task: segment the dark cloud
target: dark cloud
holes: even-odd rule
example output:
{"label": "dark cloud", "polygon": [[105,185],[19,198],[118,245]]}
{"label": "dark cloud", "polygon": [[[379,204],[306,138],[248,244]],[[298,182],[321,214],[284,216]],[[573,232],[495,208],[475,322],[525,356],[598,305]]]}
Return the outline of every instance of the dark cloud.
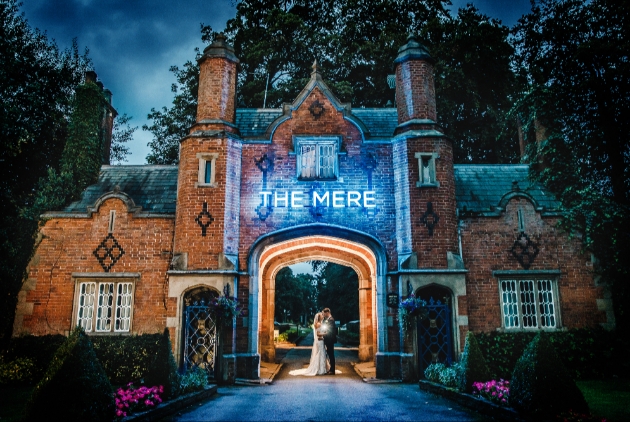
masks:
{"label": "dark cloud", "polygon": [[[194,47],[204,48],[200,38],[200,23],[209,24],[216,30],[223,29],[227,20],[235,15],[234,0],[190,0],[186,1],[166,0],[29,0],[20,7],[31,26],[46,32],[62,49],[70,46],[73,38],[77,39],[80,49],[88,48],[96,71],[104,85],[113,92],[113,104],[118,111],[133,116],[132,124],[139,126],[147,122],[146,117],[152,107],[159,108],[170,105],[172,98],[170,87],[175,79],[168,69],[173,65],[180,65],[194,58]],[[529,10],[529,0],[479,0],[474,2],[481,11],[490,16],[500,18],[504,24],[512,26],[521,15]],[[131,148],[130,164],[143,164],[148,151],[147,142],[151,139],[148,133],[138,130]],[[453,0],[453,10],[466,5],[471,0]]]}

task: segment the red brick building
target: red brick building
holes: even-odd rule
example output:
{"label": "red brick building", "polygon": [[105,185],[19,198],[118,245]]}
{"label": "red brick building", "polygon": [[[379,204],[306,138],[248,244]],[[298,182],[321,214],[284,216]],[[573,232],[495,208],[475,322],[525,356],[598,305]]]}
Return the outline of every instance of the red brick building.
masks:
{"label": "red brick building", "polygon": [[[178,362],[214,362],[216,335],[202,314],[191,313],[196,302],[227,290],[239,299],[246,311],[223,336],[219,345],[227,370],[220,377],[258,378],[260,362],[275,359],[274,332],[275,274],[284,266],[311,260],[325,260],[349,266],[359,275],[360,329],[359,359],[376,361],[378,378],[407,378],[431,361],[458,358],[466,331],[560,330],[578,327],[614,324],[609,297],[593,275],[591,257],[580,253],[580,243],[555,228],[562,211],[552,195],[527,180],[528,165],[453,165],[452,144],[437,125],[432,60],[426,49],[411,37],[395,61],[397,108],[355,109],[339,101],[323,81],[315,64],[310,80],[294,102],[277,109],[236,109],[235,96],[238,58],[221,37],[202,55],[197,120],[181,143],[179,166],[103,166],[98,183],[87,188],[81,200],[58,212],[49,212],[20,296],[13,333],[67,333],[78,324],[92,335],[155,333],[169,328]],[[411,337],[400,334],[394,303],[412,293],[441,303]]]}

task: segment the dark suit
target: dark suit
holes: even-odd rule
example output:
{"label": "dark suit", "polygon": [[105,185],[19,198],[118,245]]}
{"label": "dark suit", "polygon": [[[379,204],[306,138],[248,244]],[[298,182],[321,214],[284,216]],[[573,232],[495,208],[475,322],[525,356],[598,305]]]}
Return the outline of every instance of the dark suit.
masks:
{"label": "dark suit", "polygon": [[330,372],[335,373],[335,364],[334,345],[336,342],[336,327],[334,318],[331,316],[324,319],[323,323],[327,325],[327,329],[324,335],[324,346],[330,362]]}

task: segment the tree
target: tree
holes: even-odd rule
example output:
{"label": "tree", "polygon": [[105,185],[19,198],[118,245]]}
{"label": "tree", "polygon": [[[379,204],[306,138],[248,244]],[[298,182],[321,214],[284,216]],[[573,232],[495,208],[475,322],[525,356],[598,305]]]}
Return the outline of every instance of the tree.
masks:
{"label": "tree", "polygon": [[627,77],[630,72],[630,63],[628,59],[630,24],[630,1],[596,0],[586,2],[579,0],[542,0],[535,3],[530,14],[523,17],[514,29],[514,40],[517,53],[515,60],[528,84],[512,112],[523,120],[530,141],[529,150],[532,163],[532,178],[542,181],[548,189],[555,193],[566,211],[560,226],[573,235],[581,237],[586,250],[594,253],[598,261],[596,270],[612,287],[618,329],[630,330],[629,310],[626,304],[630,298],[630,265],[623,252],[630,239],[630,145],[626,139],[630,129],[630,82]]}
{"label": "tree", "polygon": [[68,117],[71,111],[74,90],[91,64],[86,54],[80,55],[75,41],[70,49],[62,52],[39,31],[31,29],[25,19],[19,13],[19,6],[15,0],[0,0],[0,115],[0,130],[2,137],[0,144],[0,256],[0,309],[4,310],[0,316],[0,338],[8,338],[11,334],[17,295],[24,277],[26,265],[31,255],[38,222],[21,217],[20,210],[32,205],[35,197],[34,191],[41,178],[47,175],[49,169],[58,166],[68,132]]}
{"label": "tree", "polygon": [[315,289],[312,282],[313,278],[310,274],[304,274],[294,275],[290,267],[285,267],[279,271],[276,276],[275,297],[276,301],[275,306],[275,320],[285,322],[288,320],[295,322],[300,321],[301,316],[309,317],[314,314],[314,307]]}
{"label": "tree", "polygon": [[323,261],[315,261],[313,265],[315,270],[317,270],[317,300],[318,310],[328,307],[335,319],[342,324],[359,319],[359,294],[358,275],[352,268],[337,264]]}
{"label": "tree", "polygon": [[[505,118],[516,86],[510,63],[512,49],[508,42],[508,29],[471,7],[461,10],[455,19],[444,8],[445,0],[342,0],[289,1],[283,0],[244,0],[237,3],[237,16],[226,23],[226,35],[240,61],[237,89],[237,101],[240,107],[278,107],[285,102],[292,102],[307,83],[313,62],[316,58],[326,82],[340,99],[351,103],[353,107],[376,107],[393,106],[395,93],[387,84],[387,75],[393,73],[393,64],[399,48],[405,44],[408,33],[421,34],[436,59],[438,115],[448,134],[453,137],[457,161],[496,162],[510,162],[516,159],[516,125]],[[153,110],[149,116],[153,123],[142,128],[153,133],[149,163],[177,163],[178,144],[195,120],[199,69],[196,63],[187,62],[182,69],[171,67],[178,81],[171,89],[176,93],[173,106],[159,111]],[[216,34],[210,26],[202,26],[202,40],[210,43]]]}

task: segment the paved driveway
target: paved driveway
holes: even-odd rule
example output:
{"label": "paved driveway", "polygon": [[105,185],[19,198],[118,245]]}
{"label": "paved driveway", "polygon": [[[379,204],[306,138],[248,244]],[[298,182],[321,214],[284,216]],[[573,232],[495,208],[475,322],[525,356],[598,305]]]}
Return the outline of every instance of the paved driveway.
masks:
{"label": "paved driveway", "polygon": [[172,421],[337,421],[341,420],[406,421],[483,421],[482,417],[445,399],[420,391],[417,384],[367,384],[355,373],[350,363],[357,360],[357,349],[341,349],[336,350],[337,368],[342,371],[341,375],[331,376],[297,377],[289,375],[290,370],[307,366],[312,348],[305,346],[292,348],[283,359],[284,365],[271,385],[219,387],[217,394],[207,401],[190,407],[178,415],[167,420]]}

